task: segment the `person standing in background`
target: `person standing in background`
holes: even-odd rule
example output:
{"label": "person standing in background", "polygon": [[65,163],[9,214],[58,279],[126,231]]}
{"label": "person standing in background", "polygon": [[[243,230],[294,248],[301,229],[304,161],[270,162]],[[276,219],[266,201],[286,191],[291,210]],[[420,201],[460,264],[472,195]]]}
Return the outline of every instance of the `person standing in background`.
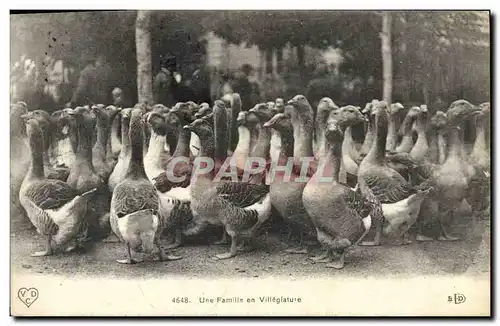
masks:
{"label": "person standing in background", "polygon": [[106,104],[111,103],[112,74],[112,70],[109,64],[106,60],[104,56],[100,55],[96,60],[88,60],[85,68],[81,71],[76,89],[70,101],[67,105],[68,107],[92,104]]}
{"label": "person standing in background", "polygon": [[80,73],[77,84],[76,88],[70,101],[65,105],[68,107],[86,105],[94,102],[92,101],[95,85],[95,69],[94,61],[88,58],[84,58],[84,62],[86,62],[86,66]]}
{"label": "person standing in background", "polygon": [[167,56],[166,58],[160,58],[160,69],[156,75],[153,82],[153,92],[154,102],[157,104],[162,104],[166,106],[170,107],[176,104],[171,92],[172,83],[174,79],[172,71],[175,66],[175,58],[171,56]]}
{"label": "person standing in background", "polygon": [[252,106],[258,103],[262,102],[262,98],[260,88],[261,90],[261,86],[257,78],[257,74],[256,76],[255,71],[250,65],[250,69],[247,75],[249,81],[251,85],[251,100]]}
{"label": "person standing in background", "polygon": [[206,102],[212,105],[210,85],[211,85],[210,70],[204,65],[204,58],[199,65],[195,65],[195,68],[190,78],[191,84],[187,86],[191,87],[196,95],[196,99],[194,99],[195,102],[200,103]]}
{"label": "person standing in background", "polygon": [[232,88],[234,93],[239,93],[241,98],[242,104],[242,110],[247,111],[253,107],[252,100],[252,92],[253,94],[252,84],[249,79],[249,75],[253,68],[248,64],[244,64],[235,74],[235,78],[232,82]]}
{"label": "person standing in background", "polygon": [[121,88],[117,87],[115,87],[112,92],[113,102],[113,104],[114,106],[122,108],[131,107],[131,104],[127,97],[125,96],[123,91]]}
{"label": "person standing in background", "polygon": [[105,56],[99,55],[95,63],[94,75],[94,79],[96,83],[96,90],[94,103],[99,104],[109,104],[112,100],[110,96],[113,88],[114,82],[113,70],[110,65]]}

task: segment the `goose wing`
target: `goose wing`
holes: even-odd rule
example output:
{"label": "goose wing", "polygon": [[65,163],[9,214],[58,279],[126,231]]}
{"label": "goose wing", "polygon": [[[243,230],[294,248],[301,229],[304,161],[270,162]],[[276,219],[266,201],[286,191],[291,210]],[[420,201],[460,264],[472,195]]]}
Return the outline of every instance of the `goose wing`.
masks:
{"label": "goose wing", "polygon": [[[165,171],[153,179],[153,183],[157,190],[164,193],[170,190],[175,187],[180,187],[184,188],[189,186],[190,182],[192,169],[189,164],[178,164],[172,172],[173,177],[172,181]],[[174,181],[178,178],[182,178],[182,181]]]}
{"label": "goose wing", "polygon": [[26,191],[25,195],[38,207],[44,210],[49,209],[58,209],[70,201],[77,196],[76,190],[64,182],[56,179],[47,179],[40,182],[33,183]]}
{"label": "goose wing", "polygon": [[240,182],[234,182],[232,183],[224,183],[218,186],[217,187],[217,194],[221,197],[230,202],[234,205],[241,208],[250,206],[256,203],[264,197],[269,191],[269,186],[264,184],[256,184]]}
{"label": "goose wing", "polygon": [[370,202],[366,197],[361,194],[359,186],[357,190],[353,190],[349,187],[345,187],[344,195],[344,199],[347,207],[352,210],[356,211],[361,217],[365,217],[369,215],[373,209],[373,206],[377,204]]}
{"label": "goose wing", "polygon": [[139,183],[129,183],[125,182],[118,185],[115,189],[113,194],[114,204],[114,209],[118,218],[141,210],[152,209],[155,213],[158,211],[159,205],[158,195],[154,187],[149,182]]}
{"label": "goose wing", "polygon": [[401,175],[392,169],[384,169],[384,173],[375,173],[363,175],[363,180],[376,198],[382,203],[395,203],[404,199],[417,192],[411,185],[409,185]]}

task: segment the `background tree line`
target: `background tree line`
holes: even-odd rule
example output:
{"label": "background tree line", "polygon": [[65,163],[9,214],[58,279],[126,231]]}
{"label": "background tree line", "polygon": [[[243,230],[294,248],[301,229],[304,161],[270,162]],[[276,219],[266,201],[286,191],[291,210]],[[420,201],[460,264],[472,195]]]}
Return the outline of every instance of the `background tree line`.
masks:
{"label": "background tree line", "polygon": [[[257,45],[266,55],[266,60],[272,60],[272,52],[276,53],[279,74],[285,71],[282,50],[286,44],[293,46],[298,61],[297,72],[298,76],[306,76],[304,46],[309,46],[320,49],[325,49],[331,46],[341,50],[343,58],[337,78],[340,91],[338,101],[359,104],[382,97],[384,84],[384,62],[382,53],[383,27],[384,16],[389,19],[390,52],[392,85],[390,92],[393,100],[408,103],[416,102],[439,106],[458,98],[465,98],[473,102],[489,101],[490,95],[490,34],[488,13],[460,11],[448,12],[431,11],[416,12],[302,11],[153,11],[144,13],[151,17],[146,27],[150,40],[151,65],[152,75],[158,68],[160,54],[171,53],[177,57],[180,69],[185,69],[193,62],[202,60],[192,54],[204,55],[205,45],[200,39],[203,34],[210,31],[234,44]],[[49,55],[71,62],[77,69],[82,69],[84,57],[104,53],[108,58],[117,77],[116,83],[131,94],[133,101],[137,101],[137,46],[142,46],[136,39],[137,11],[111,12],[82,12],[37,14],[27,17],[11,15],[11,56],[14,60],[22,54],[26,54],[42,65],[44,56]],[[298,78],[304,87],[309,78]]]}

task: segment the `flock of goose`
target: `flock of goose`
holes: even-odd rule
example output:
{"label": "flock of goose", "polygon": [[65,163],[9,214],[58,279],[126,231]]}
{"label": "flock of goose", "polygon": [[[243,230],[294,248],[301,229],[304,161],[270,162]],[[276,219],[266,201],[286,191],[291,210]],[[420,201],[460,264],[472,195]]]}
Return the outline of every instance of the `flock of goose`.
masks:
{"label": "flock of goose", "polygon": [[[309,258],[332,268],[343,268],[346,248],[356,245],[380,246],[382,237],[392,234],[401,239],[401,244],[411,244],[409,229],[416,225],[416,241],[457,241],[450,228],[462,201],[466,200],[475,214],[489,213],[490,169],[489,129],[490,103],[474,105],[464,100],[454,101],[446,112],[438,111],[432,116],[425,105],[411,107],[407,110],[400,104],[374,100],[362,108],[350,105],[338,108],[327,96],[319,102],[316,113],[303,95],[297,95],[287,102],[282,99],[242,109],[240,96],[234,93],[229,101],[216,100],[212,108],[206,103],[178,103],[173,107],[139,104],[130,109],[99,104],[59,110],[50,115],[42,110],[29,111],[25,103],[11,104],[11,133],[16,140],[16,167],[22,181],[18,190],[18,203],[37,230],[46,239],[45,250],[31,255],[45,256],[57,251],[69,252],[82,246],[86,241],[123,242],[127,257],[116,261],[127,264],[136,263],[147,257],[169,260],[182,259],[167,252],[183,244],[185,237],[196,237],[211,225],[221,230],[220,244],[230,244],[230,251],[216,255],[216,259],[226,259],[252,248],[267,222],[280,229],[287,227],[299,237],[299,242],[285,250],[289,253],[307,254],[313,246],[320,244],[322,253]],[[472,148],[465,146],[462,127],[467,119],[474,119],[476,136]],[[364,126],[366,130],[363,142],[356,142],[353,131]],[[166,248],[159,244],[163,235],[171,240]],[[374,231],[372,240],[363,242],[370,230]]]}

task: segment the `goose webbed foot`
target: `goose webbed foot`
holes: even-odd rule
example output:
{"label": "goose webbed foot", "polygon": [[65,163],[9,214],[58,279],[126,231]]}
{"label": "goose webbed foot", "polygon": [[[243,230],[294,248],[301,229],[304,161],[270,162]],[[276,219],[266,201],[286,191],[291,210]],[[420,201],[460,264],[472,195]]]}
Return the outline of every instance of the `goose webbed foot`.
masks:
{"label": "goose webbed foot", "polygon": [[320,255],[323,256],[318,259],[314,259],[315,263],[328,263],[332,262],[333,258],[332,253],[333,255],[332,250],[328,249],[325,253],[326,254]]}
{"label": "goose webbed foot", "polygon": [[318,262],[328,257],[329,256],[329,252],[328,250],[324,250],[320,255],[309,257],[309,259],[313,261]]}
{"label": "goose webbed foot", "polygon": [[448,235],[449,236],[441,235],[438,237],[438,241],[457,241],[461,240],[457,237],[453,237]]}
{"label": "goose webbed foot", "polygon": [[226,252],[228,253],[218,254],[214,257],[219,260],[222,260],[231,258],[237,255],[230,252]]}
{"label": "goose webbed foot", "polygon": [[39,251],[35,252],[30,255],[32,257],[39,257],[52,255],[52,251],[49,251],[45,250],[43,251]]}
{"label": "goose webbed foot", "polygon": [[416,241],[423,242],[430,241],[434,241],[434,239],[430,237],[420,234],[417,234],[416,239]]}
{"label": "goose webbed foot", "polygon": [[243,242],[239,245],[238,245],[237,249],[239,252],[243,252],[245,253],[250,252],[254,250],[255,250],[255,244],[250,240],[248,240]]}
{"label": "goose webbed foot", "polygon": [[46,237],[45,246],[45,250],[43,251],[38,251],[31,254],[31,257],[37,257],[48,256],[53,254],[52,246],[51,245],[52,238],[50,235]]}
{"label": "goose webbed foot", "polygon": [[166,254],[162,248],[160,243],[159,236],[155,241],[158,252],[158,255],[159,261],[172,261],[179,260],[183,258],[182,256],[178,256],[170,254]]}
{"label": "goose webbed foot", "polygon": [[161,248],[159,248],[159,261],[174,261],[183,259],[183,257],[182,256],[178,256],[171,254],[165,254]]}
{"label": "goose webbed foot", "polygon": [[365,242],[361,242],[360,245],[361,246],[378,246],[381,244],[376,242],[377,241],[363,241]]}
{"label": "goose webbed foot", "polygon": [[219,240],[213,243],[216,245],[225,245],[229,243],[229,241],[228,236],[226,231],[224,229],[223,233],[222,238]]}
{"label": "goose webbed foot", "polygon": [[173,243],[171,243],[164,248],[168,249],[172,249],[177,248],[182,245],[182,231],[179,229],[176,230],[175,239]]}
{"label": "goose webbed foot", "polygon": [[330,268],[338,269],[342,269],[344,266],[344,262],[345,252],[343,251],[340,255],[338,259],[332,262],[325,265],[325,267]]}
{"label": "goose webbed foot", "polygon": [[136,260],[131,258],[127,258],[129,259],[119,259],[115,261],[121,264],[135,264],[139,262],[139,261]]}
{"label": "goose webbed foot", "polygon": [[236,235],[231,235],[231,247],[229,252],[221,254],[217,254],[215,257],[215,259],[222,260],[231,258],[237,255],[238,245],[237,241],[238,239]]}
{"label": "goose webbed foot", "polygon": [[79,243],[75,241],[74,241],[68,245],[65,249],[66,250],[64,251],[68,253],[73,252],[79,249],[83,249],[83,247],[82,243]]}
{"label": "goose webbed foot", "polygon": [[173,261],[178,260],[179,260],[183,258],[182,256],[178,256],[170,254],[168,255],[167,255],[163,258],[167,258],[163,260]]}
{"label": "goose webbed foot", "polygon": [[410,240],[410,236],[408,232],[409,231],[407,231],[403,233],[401,241],[399,245],[408,245],[412,244],[412,241]]}
{"label": "goose webbed foot", "polygon": [[304,234],[305,233],[301,232],[298,246],[290,248],[284,250],[285,253],[294,254],[307,254],[309,253],[309,249],[304,245]]}
{"label": "goose webbed foot", "polygon": [[128,258],[126,259],[120,259],[116,260],[118,263],[123,264],[135,264],[139,262],[141,262],[137,260],[132,258],[131,249],[129,244],[127,244],[127,252]]}
{"label": "goose webbed foot", "polygon": [[454,237],[449,234],[447,230],[447,227],[443,221],[442,219],[440,222],[441,230],[440,235],[438,238],[439,241],[456,241],[461,240],[457,237]]}

